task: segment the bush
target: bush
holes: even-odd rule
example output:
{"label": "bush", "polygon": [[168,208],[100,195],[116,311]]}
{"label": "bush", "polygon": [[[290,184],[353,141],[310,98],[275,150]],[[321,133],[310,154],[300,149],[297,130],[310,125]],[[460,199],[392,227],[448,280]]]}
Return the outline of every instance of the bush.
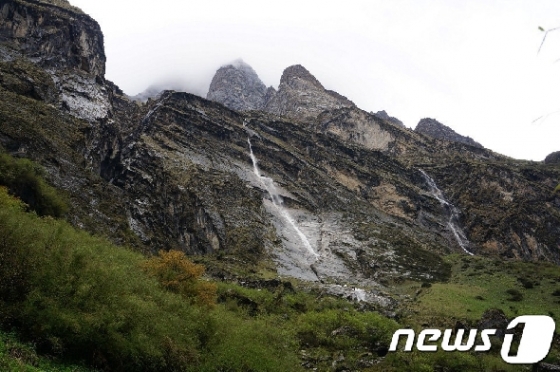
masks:
{"label": "bush", "polygon": [[[114,371],[301,371],[297,355],[298,346],[292,329],[278,317],[248,318],[242,313],[228,311],[223,307],[208,308],[214,303],[216,285],[199,280],[205,268],[192,263],[180,252],[161,252],[159,256],[146,260],[142,255],[112,245],[105,240],[74,229],[65,222],[24,212],[25,204],[7,194],[6,188],[0,186],[0,326],[14,330],[37,346],[37,352],[60,355],[72,360],[83,361],[96,368]],[[0,349],[0,370],[12,363],[9,359],[3,359]],[[251,290],[252,294],[265,292]]]}
{"label": "bush", "polygon": [[0,318],[4,327],[15,327],[44,351],[58,353],[87,361],[93,365],[119,371],[152,370],[183,370],[198,359],[203,340],[215,332],[211,319],[201,308],[191,306],[179,296],[162,291],[157,281],[147,276],[140,266],[144,259],[141,255],[113,246],[103,239],[92,237],[84,232],[74,230],[67,223],[50,218],[42,219],[33,214],[24,213],[22,203],[10,197],[4,187],[0,192]]}
{"label": "bush", "polygon": [[505,292],[511,296],[507,299],[509,301],[518,302],[522,301],[523,297],[523,294],[519,291],[516,289],[509,289]]}
{"label": "bush", "polygon": [[68,207],[64,199],[57,190],[47,184],[43,177],[44,174],[42,168],[28,159],[16,159],[6,154],[0,154],[0,185],[6,186],[9,190],[11,194],[16,196],[25,202],[31,209],[41,216],[45,216],[62,217],[67,212]]}
{"label": "bush", "polygon": [[216,312],[216,334],[213,341],[208,346],[209,352],[204,355],[201,364],[195,370],[201,372],[226,371],[231,372],[262,371],[273,372],[302,371],[297,354],[298,346],[292,329],[276,317],[250,318],[242,318],[237,314],[218,308]]}
{"label": "bush", "polygon": [[314,347],[320,346],[333,351],[345,349],[353,349],[359,346],[366,347],[372,349],[385,344],[388,348],[393,332],[399,328],[397,323],[382,316],[376,313],[368,312],[363,313],[354,311],[341,312],[334,310],[327,310],[320,312],[310,312],[303,314],[299,317],[297,328],[299,338],[302,345]]}
{"label": "bush", "polygon": [[157,279],[162,284],[164,288],[171,291],[182,295],[196,303],[210,307],[213,307],[216,301],[217,286],[213,283],[202,281],[199,278],[204,274],[205,268],[203,265],[194,264],[187,258],[183,252],[171,250],[173,251],[160,251],[158,256],[153,257],[147,260],[143,265],[146,271]]}
{"label": "bush", "polygon": [[523,277],[518,277],[517,279],[522,285],[525,289],[530,289],[534,288],[535,283],[530,280]]}

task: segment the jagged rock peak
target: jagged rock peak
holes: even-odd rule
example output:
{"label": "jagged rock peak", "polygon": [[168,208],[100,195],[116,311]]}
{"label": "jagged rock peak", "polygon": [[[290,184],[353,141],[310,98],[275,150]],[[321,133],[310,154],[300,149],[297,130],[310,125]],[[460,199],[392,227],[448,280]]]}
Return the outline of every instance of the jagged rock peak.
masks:
{"label": "jagged rock peak", "polygon": [[280,84],[277,92],[269,92],[265,105],[264,110],[274,114],[297,120],[303,122],[310,122],[316,119],[322,112],[347,107],[355,107],[354,103],[336,92],[325,89],[321,83],[304,67],[300,65],[294,65],[285,69],[281,78]]}
{"label": "jagged rock peak", "polygon": [[482,148],[484,147],[481,144],[473,140],[472,138],[463,136],[455,132],[454,130],[432,118],[425,118],[420,120],[415,130],[417,132],[429,136],[433,138],[462,143],[472,146]]}
{"label": "jagged rock peak", "polygon": [[394,117],[389,116],[385,110],[381,110],[376,113],[371,112],[376,117],[382,119],[392,124],[396,125],[400,127],[405,128],[405,126],[402,121]]}
{"label": "jagged rock peak", "polygon": [[267,94],[267,89],[256,73],[253,68],[242,60],[239,59],[229,64],[221,67],[217,71],[213,78],[207,95],[207,99],[224,104],[228,108],[236,110],[255,110],[262,109],[265,104],[265,97]]}
{"label": "jagged rock peak", "polygon": [[287,84],[292,87],[295,88],[299,87],[298,78],[304,80],[310,83],[319,89],[325,90],[323,86],[306,68],[298,64],[289,67],[284,70],[281,79],[280,84]]}

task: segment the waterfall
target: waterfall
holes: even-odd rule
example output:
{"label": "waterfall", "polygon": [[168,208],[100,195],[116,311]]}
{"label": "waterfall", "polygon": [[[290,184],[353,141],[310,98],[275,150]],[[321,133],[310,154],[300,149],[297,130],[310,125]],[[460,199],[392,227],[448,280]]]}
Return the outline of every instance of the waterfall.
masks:
{"label": "waterfall", "polygon": [[[253,171],[259,181],[270,196],[273,204],[280,214],[297,235],[308,252],[313,255],[315,259],[319,257],[318,253],[314,250],[306,236],[300,229],[297,224],[297,223],[284,206],[282,197],[278,192],[274,183],[273,179],[262,175],[258,166],[258,161],[252,150],[252,144],[249,136],[247,140],[249,145],[250,155],[249,153],[253,166]],[[245,127],[246,123],[244,122],[243,126]]]}
{"label": "waterfall", "polygon": [[461,248],[469,255],[473,255],[473,253],[468,250],[469,244],[470,244],[465,234],[458,224],[459,216],[459,210],[452,204],[447,201],[444,196],[442,192],[438,187],[433,179],[423,170],[419,169],[422,174],[430,187],[430,191],[433,197],[437,199],[440,203],[449,213],[449,218],[447,226],[452,233],[455,239]]}
{"label": "waterfall", "polygon": [[356,300],[358,302],[366,301],[366,293],[363,289],[355,287],[354,286],[352,294],[352,298]]}

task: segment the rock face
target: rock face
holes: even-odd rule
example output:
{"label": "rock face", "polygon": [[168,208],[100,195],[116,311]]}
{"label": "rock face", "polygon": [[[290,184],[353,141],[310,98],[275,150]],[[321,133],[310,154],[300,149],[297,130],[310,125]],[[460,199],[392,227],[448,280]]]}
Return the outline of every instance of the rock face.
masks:
{"label": "rock face", "polygon": [[544,163],[547,164],[559,164],[560,162],[560,151],[558,151],[550,154],[545,158]]}
{"label": "rock face", "polygon": [[381,110],[383,111],[377,111],[379,112],[372,114],[376,117],[389,122],[400,127],[405,128],[403,122],[398,119],[394,117],[389,116],[385,110]]}
{"label": "rock face", "polygon": [[450,128],[446,126],[434,119],[429,118],[425,118],[420,120],[420,121],[415,129],[416,132],[438,139],[455,142],[463,143],[472,146],[483,148],[483,146],[471,138],[460,135],[454,131]]}
{"label": "rock face", "polygon": [[106,59],[104,51],[103,38],[99,25],[93,20],[78,9],[70,6],[66,1],[48,1],[44,0],[31,2],[25,1],[3,1],[0,7],[0,42],[12,45],[21,53],[41,67],[55,69],[77,69],[88,73],[96,77],[103,78],[105,73],[105,63]]}
{"label": "rock face", "polygon": [[57,103],[76,117],[90,121],[108,117],[109,113],[109,92],[103,84],[106,58],[104,53],[103,38],[99,25],[92,19],[64,1],[5,1],[0,4],[0,43],[9,47],[3,48],[1,55],[4,61],[21,61],[22,57],[27,61],[43,69],[49,74],[60,95],[57,99]]}
{"label": "rock face", "polygon": [[[176,248],[193,255],[210,254],[218,260],[225,255],[245,264],[247,271],[264,262],[272,262],[277,273],[312,281],[364,284],[376,289],[395,279],[444,280],[450,275],[442,254],[462,251],[448,225],[450,203],[458,209],[454,223],[464,231],[473,253],[560,263],[560,195],[551,193],[560,178],[560,169],[543,164],[508,159],[483,148],[459,142],[440,142],[361,110],[344,97],[327,90],[302,66],[286,68],[278,90],[259,85],[255,74],[243,67],[225,68],[224,74],[238,78],[220,86],[219,79],[213,92],[228,92],[232,86],[253,94],[242,95],[235,109],[186,93],[166,91],[143,105],[132,101],[103,76],[104,62],[99,26],[92,19],[71,8],[27,0],[8,0],[1,2],[0,85],[0,147],[4,151],[31,158],[44,166],[50,182],[68,193],[72,206],[68,218],[74,225],[144,251]],[[226,272],[229,264],[222,261],[209,272]],[[310,257],[299,233],[303,234],[317,257]]]}
{"label": "rock face", "polygon": [[268,112],[295,120],[304,121],[312,121],[321,113],[328,110],[332,110],[345,107],[354,107],[355,105],[345,97],[333,91],[326,90],[318,80],[301,65],[294,65],[284,70],[278,90],[271,99],[266,102],[264,110]]}
{"label": "rock face", "polygon": [[326,90],[318,80],[301,65],[291,66],[284,70],[278,90],[271,87],[267,89],[250,66],[240,60],[232,64],[220,68],[213,78],[206,98],[223,104],[228,108],[241,111],[254,110],[261,110],[291,119],[306,122],[313,121],[323,111],[356,106],[346,98],[333,91]]}
{"label": "rock face", "polygon": [[241,60],[238,60],[233,63],[222,67],[218,70],[213,78],[207,95],[207,99],[221,103],[230,109],[242,111],[263,109],[267,94],[267,89],[253,69],[247,64]]}

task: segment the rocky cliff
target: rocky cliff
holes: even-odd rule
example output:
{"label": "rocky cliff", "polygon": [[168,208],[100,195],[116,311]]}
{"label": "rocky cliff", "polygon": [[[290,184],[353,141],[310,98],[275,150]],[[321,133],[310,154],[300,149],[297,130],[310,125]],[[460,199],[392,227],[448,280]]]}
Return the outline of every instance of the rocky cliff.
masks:
{"label": "rocky cliff", "polygon": [[218,70],[213,78],[207,95],[207,99],[221,103],[231,109],[244,111],[247,110],[257,110],[263,108],[266,101],[267,89],[253,69],[247,64],[241,60],[238,60],[233,63],[222,67]]}
{"label": "rocky cliff", "polygon": [[295,120],[304,121],[312,121],[323,111],[355,106],[352,102],[345,97],[333,91],[325,89],[321,83],[306,69],[300,65],[295,65],[287,68],[283,72],[278,90],[269,101],[266,102],[264,109],[268,112]]}
{"label": "rocky cliff", "polygon": [[546,156],[545,160],[543,161],[547,164],[559,164],[560,162],[560,151],[556,151]]}
{"label": "rocky cliff", "polygon": [[483,147],[482,145],[472,139],[472,138],[463,136],[457,133],[453,130],[434,119],[429,118],[425,118],[420,120],[415,129],[416,132],[438,139],[447,141],[464,143],[465,144],[477,147]]}
{"label": "rocky cliff", "polygon": [[381,110],[376,113],[371,112],[374,116],[380,119],[385,120],[393,124],[404,128],[405,127],[403,123],[403,122],[396,118],[388,115],[386,111],[385,110]]}
{"label": "rocky cliff", "polygon": [[254,273],[265,263],[278,273],[324,284],[357,283],[381,290],[386,283],[401,279],[430,280],[444,279],[450,274],[442,256],[452,251],[560,263],[560,195],[552,193],[560,178],[558,166],[509,159],[465,141],[442,141],[396,125],[387,118],[365,112],[344,97],[327,89],[301,65],[285,69],[278,90],[265,88],[251,68],[241,64],[223,67],[214,79],[208,96],[219,103],[189,94],[167,91],[142,105],[132,101],[112,83],[105,80],[102,35],[96,22],[74,8],[29,0],[5,0],[0,3],[0,144],[5,151],[32,158],[45,166],[51,183],[68,193],[72,206],[68,219],[77,226],[143,250],[179,249],[193,255],[214,257],[208,270],[216,275],[227,276],[233,262]]}
{"label": "rocky cliff", "polygon": [[282,75],[278,91],[271,86],[267,89],[253,69],[243,61],[239,60],[234,63],[220,68],[216,73],[212,81],[207,95],[207,99],[221,103],[231,109],[243,111],[250,110],[261,110],[294,120],[309,122],[314,120],[323,111],[355,106],[351,101],[337,93],[326,89],[307,69],[300,65],[291,66],[285,69]]}

